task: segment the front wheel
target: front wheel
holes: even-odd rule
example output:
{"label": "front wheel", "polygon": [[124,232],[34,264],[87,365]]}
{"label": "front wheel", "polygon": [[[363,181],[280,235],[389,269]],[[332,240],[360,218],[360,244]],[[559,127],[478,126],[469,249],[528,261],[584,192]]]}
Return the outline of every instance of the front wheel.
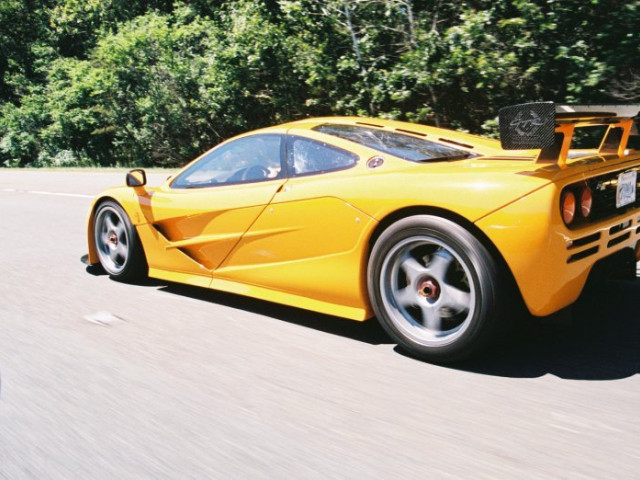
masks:
{"label": "front wheel", "polygon": [[105,271],[115,279],[125,281],[131,281],[144,277],[147,273],[147,265],[142,246],[135,229],[126,213],[119,204],[112,201],[105,201],[99,205],[94,216],[94,241],[100,262]]}
{"label": "front wheel", "polygon": [[482,349],[495,335],[504,310],[501,300],[503,281],[500,269],[487,249],[467,230],[454,222],[436,216],[421,215],[401,219],[383,232],[373,247],[368,274],[368,286],[371,303],[382,326],[400,346],[416,356],[429,360],[443,362],[460,360]]}

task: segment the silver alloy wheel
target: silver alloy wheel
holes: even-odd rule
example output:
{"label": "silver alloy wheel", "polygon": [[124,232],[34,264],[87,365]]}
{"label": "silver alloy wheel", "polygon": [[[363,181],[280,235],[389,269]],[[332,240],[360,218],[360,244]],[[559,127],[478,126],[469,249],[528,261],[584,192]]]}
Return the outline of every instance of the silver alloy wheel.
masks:
{"label": "silver alloy wheel", "polygon": [[407,238],[398,243],[387,253],[382,266],[380,280],[380,289],[383,305],[395,327],[404,335],[420,345],[431,347],[438,347],[450,344],[462,335],[469,326],[474,315],[476,294],[469,267],[460,255],[440,240],[426,235],[420,235]]}
{"label": "silver alloy wheel", "polygon": [[94,224],[94,234],[99,258],[102,265],[109,274],[116,275],[122,272],[126,265],[129,254],[129,240],[127,230],[124,221],[119,212],[110,206],[105,206],[99,210],[97,217]]}

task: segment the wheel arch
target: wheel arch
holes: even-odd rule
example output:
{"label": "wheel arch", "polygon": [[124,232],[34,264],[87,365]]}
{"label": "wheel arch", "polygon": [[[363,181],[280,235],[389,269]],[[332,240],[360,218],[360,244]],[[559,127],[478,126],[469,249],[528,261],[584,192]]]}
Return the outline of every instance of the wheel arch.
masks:
{"label": "wheel arch", "polygon": [[[498,249],[484,232],[472,222],[463,216],[453,211],[437,207],[425,205],[417,205],[402,208],[390,213],[379,221],[369,238],[368,243],[368,249],[366,259],[367,265],[369,264],[373,247],[380,236],[384,231],[396,222],[405,218],[418,215],[431,215],[449,220],[470,232],[488,251],[496,261],[508,281],[517,293],[521,305],[524,305],[524,301],[518,285],[512,272],[506,261]],[[365,285],[366,283],[367,268],[365,268]]]}

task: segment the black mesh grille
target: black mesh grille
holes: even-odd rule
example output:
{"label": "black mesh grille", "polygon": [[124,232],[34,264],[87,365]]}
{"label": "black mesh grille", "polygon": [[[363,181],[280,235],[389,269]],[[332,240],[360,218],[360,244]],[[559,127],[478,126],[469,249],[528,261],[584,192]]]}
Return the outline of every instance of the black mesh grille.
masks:
{"label": "black mesh grille", "polygon": [[[617,179],[620,174],[626,171],[639,171],[640,168],[614,172],[589,179],[588,184],[592,192],[593,200],[593,204],[591,216],[591,220],[599,220],[625,213],[629,211],[640,207],[640,181],[637,185],[637,195],[635,203],[620,208],[616,208]],[[637,178],[640,180],[640,173]]]}

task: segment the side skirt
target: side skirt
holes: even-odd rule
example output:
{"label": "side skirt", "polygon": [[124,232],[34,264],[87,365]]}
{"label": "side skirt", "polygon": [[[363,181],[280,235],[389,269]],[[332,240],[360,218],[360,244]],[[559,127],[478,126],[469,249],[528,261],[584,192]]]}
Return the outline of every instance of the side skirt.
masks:
{"label": "side skirt", "polygon": [[359,321],[367,320],[373,316],[372,312],[365,309],[336,304],[257,286],[240,283],[222,279],[169,271],[150,268],[149,276],[158,279],[212,289],[278,303],[321,313]]}

